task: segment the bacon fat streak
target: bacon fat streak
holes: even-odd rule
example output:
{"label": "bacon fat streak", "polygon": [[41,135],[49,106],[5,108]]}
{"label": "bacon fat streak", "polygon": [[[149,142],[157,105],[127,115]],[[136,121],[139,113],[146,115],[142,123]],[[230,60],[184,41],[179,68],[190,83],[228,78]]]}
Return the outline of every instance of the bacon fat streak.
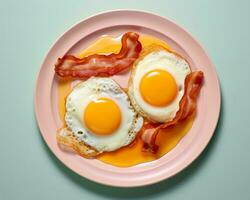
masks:
{"label": "bacon fat streak", "polygon": [[82,78],[87,78],[93,76],[111,76],[120,72],[130,67],[139,56],[139,54],[142,48],[141,44],[138,39],[139,39],[139,35],[132,32],[128,32],[123,35],[121,40],[122,44],[122,48],[118,54],[101,55],[97,54],[92,55],[82,58],[78,58],[72,55],[66,55],[61,58],[58,58],[57,62],[55,65],[55,71],[57,75],[61,77]]}

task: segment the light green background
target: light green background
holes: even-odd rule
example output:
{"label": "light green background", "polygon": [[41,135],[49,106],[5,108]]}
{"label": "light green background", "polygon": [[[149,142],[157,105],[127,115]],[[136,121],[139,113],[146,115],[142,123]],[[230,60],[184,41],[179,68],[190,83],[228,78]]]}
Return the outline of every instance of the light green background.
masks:
{"label": "light green background", "polygon": [[[74,0],[70,1],[54,0],[26,1],[0,0],[0,96],[0,130],[1,134],[0,143],[0,200],[19,199],[58,199],[62,200],[111,199],[194,199],[250,199],[250,82],[250,21],[250,1],[245,0],[205,0],[147,0],[141,1],[137,0]],[[44,143],[37,128],[34,114],[33,101],[33,94],[36,76],[46,53],[57,37],[77,22],[100,11],[115,9],[131,8],[151,11],[176,21],[198,39],[207,51],[216,67],[220,79],[222,92],[222,109],[220,121],[215,135],[205,152],[190,166],[184,171],[175,177],[155,185],[133,189],[112,188],[94,183],[83,178],[70,171],[55,158]]]}

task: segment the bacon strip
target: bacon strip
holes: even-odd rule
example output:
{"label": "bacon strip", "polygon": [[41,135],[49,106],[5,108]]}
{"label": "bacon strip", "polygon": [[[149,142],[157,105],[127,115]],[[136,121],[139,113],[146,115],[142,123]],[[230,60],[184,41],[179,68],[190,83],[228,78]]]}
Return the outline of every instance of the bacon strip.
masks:
{"label": "bacon strip", "polygon": [[149,151],[153,153],[157,153],[158,147],[156,144],[156,139],[158,134],[160,130],[176,124],[181,121],[185,119],[189,116],[195,111],[196,107],[196,101],[203,82],[203,72],[199,71],[196,72],[193,72],[188,75],[185,80],[185,91],[183,96],[179,104],[179,109],[175,117],[172,121],[167,122],[163,124],[153,124],[149,122],[146,122],[143,127],[141,131],[142,134],[141,137],[144,143],[144,149],[145,151]]}
{"label": "bacon strip", "polygon": [[58,76],[63,77],[83,78],[87,78],[93,76],[110,76],[118,73],[132,66],[133,62],[137,59],[142,48],[141,44],[138,39],[139,35],[132,32],[128,32],[123,35],[121,40],[122,44],[122,48],[118,54],[101,55],[97,54],[92,55],[82,58],[78,58],[72,55],[66,55],[61,58],[58,58],[57,62],[55,65],[55,71]]}

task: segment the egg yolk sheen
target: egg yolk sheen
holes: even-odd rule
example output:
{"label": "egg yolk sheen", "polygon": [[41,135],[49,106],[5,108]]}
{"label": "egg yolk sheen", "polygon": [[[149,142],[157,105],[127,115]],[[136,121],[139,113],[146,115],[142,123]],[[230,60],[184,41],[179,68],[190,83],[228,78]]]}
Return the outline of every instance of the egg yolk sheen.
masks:
{"label": "egg yolk sheen", "polygon": [[120,109],[116,103],[112,100],[107,98],[100,98],[92,101],[86,106],[85,111],[83,115],[83,119],[88,129],[94,134],[102,136],[111,134],[120,126],[121,118],[121,113]]}
{"label": "egg yolk sheen", "polygon": [[177,87],[176,82],[172,75],[168,72],[163,70],[152,70],[145,74],[141,80],[140,85],[140,92],[144,100],[151,105],[155,106],[162,107],[167,105],[174,100],[177,94]]}

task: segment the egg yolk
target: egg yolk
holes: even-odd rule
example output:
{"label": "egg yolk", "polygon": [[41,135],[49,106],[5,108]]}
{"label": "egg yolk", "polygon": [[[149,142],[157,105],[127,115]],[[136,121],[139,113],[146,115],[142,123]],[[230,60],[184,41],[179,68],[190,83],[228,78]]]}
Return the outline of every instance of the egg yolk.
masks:
{"label": "egg yolk", "polygon": [[88,129],[93,133],[100,136],[112,134],[119,126],[121,121],[121,113],[120,109],[116,103],[112,100],[107,98],[100,98],[92,101],[86,106],[85,111],[83,115],[83,119]]}
{"label": "egg yolk", "polygon": [[156,106],[162,107],[167,105],[174,100],[177,94],[177,87],[176,82],[172,75],[168,72],[163,70],[152,70],[145,74],[142,78],[140,84],[140,92],[144,100],[151,105]]}

